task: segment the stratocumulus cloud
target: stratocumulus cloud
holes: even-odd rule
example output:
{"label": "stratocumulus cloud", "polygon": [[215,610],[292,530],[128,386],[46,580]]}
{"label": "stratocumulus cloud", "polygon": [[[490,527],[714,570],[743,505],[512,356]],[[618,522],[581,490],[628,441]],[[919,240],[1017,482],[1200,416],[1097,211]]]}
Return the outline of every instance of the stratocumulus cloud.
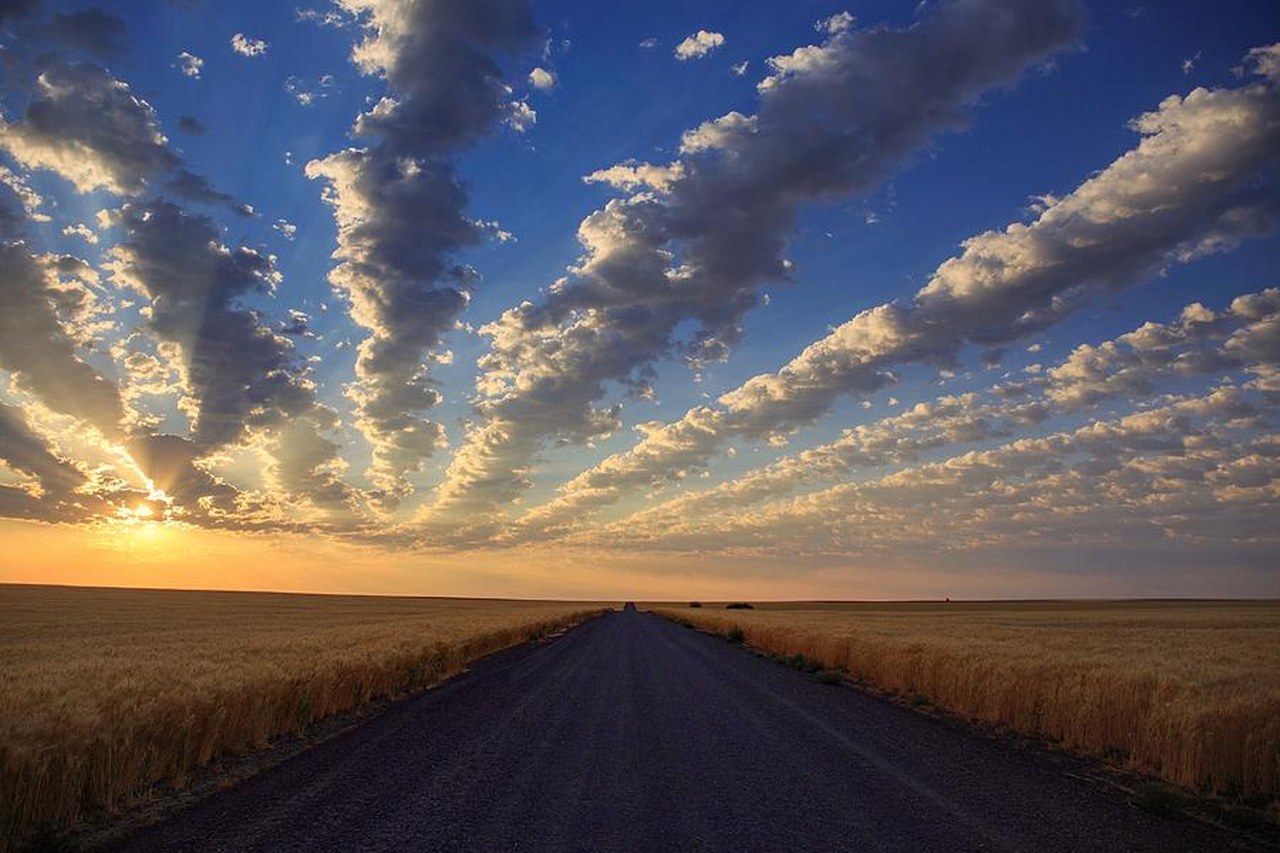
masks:
{"label": "stratocumulus cloud", "polygon": [[[1112,399],[1156,400],[1185,380],[1231,373],[1264,375],[1280,353],[1280,288],[1236,298],[1225,312],[1214,312],[1197,303],[1187,306],[1172,323],[1149,322],[1115,339],[1095,345],[1081,344],[1063,362],[1017,380],[1002,382],[981,393],[971,392],[919,403],[903,413],[849,429],[835,442],[807,449],[709,490],[687,494],[642,512],[613,526],[616,531],[646,527],[657,531],[690,518],[718,516],[799,491],[849,480],[857,471],[918,463],[925,455],[967,444],[1008,439],[1050,418],[1089,409]],[[546,534],[552,532],[532,522],[539,514],[533,513],[529,524]],[[583,506],[577,506],[575,520],[581,518]],[[1269,409],[1264,398],[1260,410]]]}
{"label": "stratocumulus cloud", "polygon": [[[480,360],[478,423],[454,456],[427,521],[452,527],[463,519],[483,521],[527,488],[527,475],[544,440],[556,437],[579,443],[610,434],[619,426],[617,408],[595,408],[609,381],[630,382],[641,394],[651,381],[651,363],[679,348],[694,363],[724,359],[741,338],[741,317],[757,303],[759,286],[790,275],[785,243],[801,203],[871,190],[935,133],[961,124],[971,103],[987,88],[1013,81],[1025,67],[1067,46],[1077,34],[1081,14],[1076,3],[972,3],[942,5],[913,29],[837,30],[822,44],[771,60],[774,74],[759,84],[760,111],[751,117],[734,111],[683,134],[680,158],[665,167],[635,167],[597,173],[587,178],[637,190],[588,216],[578,228],[585,255],[538,303],[526,302],[480,330],[491,339],[491,351]],[[685,320],[699,326],[691,340],[677,342],[674,331]]]}
{"label": "stratocumulus cloud", "polygon": [[1132,123],[1142,142],[1064,198],[1054,201],[1032,222],[980,234],[965,242],[963,253],[944,262],[908,306],[888,304],[864,311],[810,346],[775,373],[758,375],[718,399],[719,406],[699,406],[674,423],[649,426],[636,448],[605,461],[566,484],[556,502],[535,514],[529,523],[558,524],[592,507],[614,503],[625,490],[659,483],[702,466],[732,438],[777,439],[825,414],[839,396],[871,393],[894,382],[893,368],[910,363],[951,361],[964,343],[1000,345],[1045,328],[1086,304],[1097,293],[1128,287],[1170,265],[1231,247],[1243,239],[1271,231],[1280,212],[1274,167],[1280,147],[1280,78],[1265,74],[1262,79],[1235,89],[1195,90],[1184,98],[1172,96]]}
{"label": "stratocumulus cloud", "polygon": [[356,46],[352,58],[365,73],[385,75],[390,93],[356,119],[355,134],[371,143],[367,148],[351,148],[307,164],[307,176],[327,181],[326,200],[332,205],[339,229],[338,264],[329,277],[335,289],[350,303],[352,319],[369,333],[360,345],[353,396],[358,408],[358,425],[374,449],[370,475],[388,505],[411,491],[407,477],[445,443],[442,425],[421,415],[441,399],[430,381],[427,356],[438,350],[468,301],[475,273],[451,261],[452,254],[483,239],[483,228],[466,216],[467,194],[453,167],[452,156],[504,119],[528,120],[503,78],[496,57],[530,51],[539,35],[526,0],[496,0],[460,5],[432,2],[405,4],[375,0],[344,0],[344,9],[367,16],[365,39]]}

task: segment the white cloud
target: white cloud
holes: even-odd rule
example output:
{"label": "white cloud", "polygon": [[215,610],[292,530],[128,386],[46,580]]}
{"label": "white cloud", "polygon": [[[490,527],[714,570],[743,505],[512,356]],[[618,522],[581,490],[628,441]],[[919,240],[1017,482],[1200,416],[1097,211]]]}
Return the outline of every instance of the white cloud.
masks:
{"label": "white cloud", "polygon": [[638,46],[645,49],[651,49],[657,46],[659,43],[658,39],[650,37],[641,41]]}
{"label": "white cloud", "polygon": [[182,51],[177,57],[175,61],[175,65],[185,76],[196,79],[200,78],[204,63],[203,59],[186,51]]}
{"label": "white cloud", "polygon": [[683,61],[702,58],[725,43],[725,39],[723,35],[717,32],[711,32],[704,30],[699,30],[698,32],[686,38],[675,47],[674,54],[678,60]]}
{"label": "white cloud", "polygon": [[842,33],[852,28],[855,22],[855,18],[849,11],[842,11],[815,23],[815,30],[833,35]]}
{"label": "white cloud", "polygon": [[329,97],[332,91],[336,90],[336,78],[331,74],[325,74],[313,82],[291,75],[285,79],[284,89],[293,97],[298,104],[304,107],[312,106],[318,101]]}
{"label": "white cloud", "polygon": [[557,83],[556,75],[552,72],[537,66],[530,73],[528,78],[531,85],[535,88],[542,91],[548,91],[555,87]]}
{"label": "white cloud", "polygon": [[509,102],[505,107],[505,113],[504,122],[516,132],[523,133],[532,128],[537,123],[537,112],[523,100]]}
{"label": "white cloud", "polygon": [[232,36],[230,43],[233,51],[241,56],[250,57],[257,57],[265,54],[268,48],[268,43],[260,39],[252,39],[241,33],[237,33]]}
{"label": "white cloud", "polygon": [[731,66],[731,72],[737,76],[744,76],[749,66],[749,61],[744,60]]}
{"label": "white cloud", "polygon": [[86,241],[87,243],[96,245],[99,241],[98,235],[88,226],[83,223],[78,223],[74,225],[68,225],[62,229],[62,234],[70,236],[77,236]]}
{"label": "white cloud", "polygon": [[593,172],[583,178],[585,183],[603,183],[625,191],[633,191],[643,187],[647,187],[659,191],[665,191],[684,174],[683,166],[679,162],[664,166],[657,166],[646,163],[636,163],[628,162]]}
{"label": "white cloud", "polygon": [[297,9],[295,13],[295,19],[300,22],[314,23],[323,26],[335,28],[341,28],[352,24],[356,21],[353,12],[346,8],[340,7],[325,10],[307,9]]}

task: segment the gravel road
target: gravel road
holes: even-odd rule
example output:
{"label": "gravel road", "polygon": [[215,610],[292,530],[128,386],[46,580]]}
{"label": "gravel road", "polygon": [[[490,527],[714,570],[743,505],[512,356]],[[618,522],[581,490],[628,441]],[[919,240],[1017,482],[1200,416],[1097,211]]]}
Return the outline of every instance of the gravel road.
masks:
{"label": "gravel road", "polygon": [[365,724],[130,837],[118,849],[130,851],[382,851],[398,850],[769,851],[1206,851],[1234,849],[1231,837],[1194,821],[1160,819],[1130,807],[1120,792],[1084,777],[1088,764],[976,732],[958,721],[927,716],[851,688],[830,685],[654,615],[630,610],[599,617],[551,642],[511,650],[480,662],[464,675],[413,700],[398,703]]}

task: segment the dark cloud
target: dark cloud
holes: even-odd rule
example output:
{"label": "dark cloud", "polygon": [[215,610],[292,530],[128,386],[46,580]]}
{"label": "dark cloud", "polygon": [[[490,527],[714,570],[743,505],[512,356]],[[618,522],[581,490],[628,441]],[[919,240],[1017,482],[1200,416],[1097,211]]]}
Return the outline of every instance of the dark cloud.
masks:
{"label": "dark cloud", "polygon": [[326,198],[333,206],[339,229],[338,266],[330,276],[335,289],[351,302],[351,318],[371,333],[360,346],[357,367],[358,426],[374,447],[371,477],[391,500],[408,492],[407,476],[442,444],[443,428],[420,415],[440,399],[429,379],[427,361],[467,303],[473,275],[451,262],[451,254],[482,239],[484,227],[465,216],[467,195],[448,158],[512,113],[511,91],[504,83],[498,56],[535,50],[542,32],[533,24],[528,0],[489,0],[455,4],[425,1],[406,4],[367,3],[366,37],[353,56],[365,72],[385,74],[390,94],[356,120],[355,133],[371,142],[370,148],[347,150],[307,164],[307,176],[328,181]]}
{"label": "dark cloud", "polygon": [[[218,485],[191,462],[219,448],[243,442],[252,432],[261,433],[277,451],[281,485],[287,493],[324,505],[347,503],[356,497],[334,470],[337,446],[320,433],[337,425],[336,416],[317,402],[314,387],[295,358],[292,343],[241,302],[250,295],[271,293],[279,279],[270,259],[252,248],[223,246],[219,227],[207,217],[188,214],[167,201],[125,205],[117,217],[127,237],[114,251],[122,280],[151,299],[148,328],[160,339],[178,346],[195,409],[191,441],[155,436],[142,446],[151,467],[186,494],[201,497]],[[233,496],[217,490],[207,493],[230,500]]]}
{"label": "dark cloud", "polygon": [[81,471],[52,452],[45,441],[33,431],[21,411],[16,407],[0,404],[0,456],[13,467],[36,477],[45,491],[59,495],[66,495],[85,483],[87,478]]}
{"label": "dark cloud", "polygon": [[220,229],[207,217],[187,214],[170,202],[158,201],[124,206],[118,218],[127,236],[115,251],[125,280],[153,301],[148,327],[160,338],[181,346],[188,383],[197,402],[193,439],[198,447],[209,449],[240,441],[247,427],[271,425],[310,409],[314,393],[296,379],[291,342],[271,332],[252,311],[239,305],[244,296],[271,292],[278,276],[267,256],[245,247],[232,248],[222,245]]}
{"label": "dark cloud", "polygon": [[88,477],[79,469],[53,452],[46,440],[33,429],[24,414],[16,407],[0,404],[0,461],[7,462],[11,468],[35,478],[39,488],[30,489],[19,486],[0,486],[0,518],[20,518],[48,522],[80,522],[109,515],[114,507],[104,496],[85,492]]}
{"label": "dark cloud", "polygon": [[178,197],[204,204],[225,206],[238,215],[245,216],[253,216],[252,207],[239,202],[232,196],[214,189],[206,178],[185,168],[177,168],[163,186]]}
{"label": "dark cloud", "polygon": [[229,484],[216,478],[195,464],[201,455],[201,449],[190,440],[174,435],[138,436],[128,443],[129,453],[141,472],[160,490],[172,498],[175,505],[194,509],[202,506],[206,509],[217,508],[225,512],[233,512],[236,505],[237,490]]}
{"label": "dark cloud", "polygon": [[57,260],[33,256],[23,243],[0,245],[0,329],[0,366],[13,372],[18,385],[34,394],[53,410],[78,417],[95,426],[109,437],[119,434],[124,409],[117,387],[79,357],[76,340],[58,314],[58,306],[65,303],[68,294],[59,286]]}
{"label": "dark cloud", "polygon": [[104,188],[116,193],[131,195],[146,191],[150,177],[178,167],[179,159],[167,146],[150,105],[133,95],[128,86],[97,65],[53,62],[39,74],[32,98],[20,123],[4,126],[0,140],[24,166],[55,170],[83,192]]}
{"label": "dark cloud", "polygon": [[124,20],[95,6],[68,14],[56,13],[48,26],[48,36],[52,42],[63,48],[90,54],[103,59],[116,59],[125,52],[125,36],[127,28]]}
{"label": "dark cloud", "polygon": [[6,180],[0,180],[0,242],[11,242],[19,239],[25,227],[28,218],[24,206],[23,201],[16,187]]}
{"label": "dark cloud", "polygon": [[40,72],[30,101],[20,123],[0,124],[0,144],[27,168],[52,170],[74,184],[81,193],[104,188],[118,195],[135,196],[165,188],[181,197],[206,204],[225,205],[242,214],[248,210],[229,196],[213,189],[206,179],[188,170],[162,133],[151,105],[134,95],[128,85],[99,66],[87,63],[71,64],[55,60]]}
{"label": "dark cloud", "polygon": [[0,25],[10,19],[26,17],[36,10],[41,4],[42,0],[0,0]]}
{"label": "dark cloud", "polygon": [[207,127],[197,119],[189,115],[181,115],[178,125],[180,130],[195,135],[203,135],[207,133]]}

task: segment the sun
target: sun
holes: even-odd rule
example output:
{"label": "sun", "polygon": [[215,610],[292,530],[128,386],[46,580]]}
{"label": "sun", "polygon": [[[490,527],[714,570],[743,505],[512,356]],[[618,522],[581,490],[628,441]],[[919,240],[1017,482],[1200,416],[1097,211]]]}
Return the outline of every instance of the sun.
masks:
{"label": "sun", "polygon": [[156,507],[150,503],[141,503],[132,507],[119,507],[116,511],[116,519],[128,523],[160,521],[160,516]]}

